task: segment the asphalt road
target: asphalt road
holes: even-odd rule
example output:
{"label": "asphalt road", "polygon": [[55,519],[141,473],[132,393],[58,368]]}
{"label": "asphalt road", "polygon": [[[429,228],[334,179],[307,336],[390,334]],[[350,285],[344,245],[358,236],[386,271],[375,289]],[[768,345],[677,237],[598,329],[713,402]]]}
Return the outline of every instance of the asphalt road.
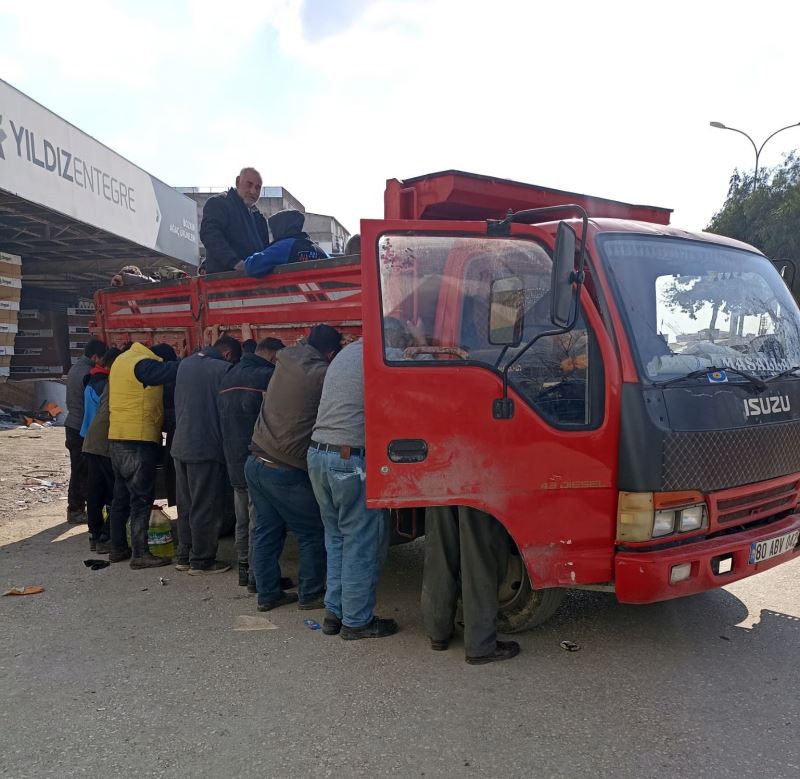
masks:
{"label": "asphalt road", "polygon": [[[307,613],[288,606],[266,614],[278,629],[239,633],[232,629],[238,615],[256,615],[254,599],[237,586],[234,573],[198,579],[167,569],[132,571],[125,564],[91,572],[81,561],[89,557],[86,534],[62,524],[53,507],[43,504],[0,525],[0,591],[12,585],[42,584],[47,590],[39,595],[0,598],[0,777],[130,776],[261,777],[386,776],[407,777],[750,777],[768,779],[800,777],[800,661],[800,560],[711,594],[645,607],[621,606],[608,594],[574,592],[551,622],[519,637],[523,653],[511,662],[476,667],[465,665],[460,640],[442,654],[429,650],[418,611],[422,543],[391,549],[379,599],[379,614],[397,618],[402,632],[382,640],[347,642],[305,628]],[[289,548],[284,570],[294,576],[297,556]],[[564,638],[580,644],[579,652],[565,652],[558,644]],[[220,556],[230,553],[230,541],[224,541]]]}

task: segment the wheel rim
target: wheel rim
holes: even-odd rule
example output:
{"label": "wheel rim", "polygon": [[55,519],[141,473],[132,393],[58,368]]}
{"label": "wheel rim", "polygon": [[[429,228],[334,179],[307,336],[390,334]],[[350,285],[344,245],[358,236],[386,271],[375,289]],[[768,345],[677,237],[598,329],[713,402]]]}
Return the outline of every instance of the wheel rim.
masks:
{"label": "wheel rim", "polygon": [[502,610],[512,607],[515,600],[520,597],[523,590],[523,584],[527,575],[522,558],[516,549],[512,547],[508,558],[508,562],[505,575],[498,588],[498,600],[499,608]]}

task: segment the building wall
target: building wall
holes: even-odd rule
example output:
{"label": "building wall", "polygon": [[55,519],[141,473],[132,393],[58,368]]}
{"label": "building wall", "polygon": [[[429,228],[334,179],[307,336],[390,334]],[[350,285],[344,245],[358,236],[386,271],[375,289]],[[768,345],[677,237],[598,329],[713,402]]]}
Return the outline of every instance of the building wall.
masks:
{"label": "building wall", "polygon": [[345,246],[350,236],[349,232],[332,216],[306,212],[305,217],[305,230],[310,236],[317,243],[330,255],[342,254]]}

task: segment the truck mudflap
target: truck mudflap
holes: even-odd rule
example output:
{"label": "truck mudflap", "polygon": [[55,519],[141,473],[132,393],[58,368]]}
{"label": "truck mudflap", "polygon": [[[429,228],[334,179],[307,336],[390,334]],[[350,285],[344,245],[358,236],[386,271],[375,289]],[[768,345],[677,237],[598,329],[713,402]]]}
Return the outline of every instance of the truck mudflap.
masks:
{"label": "truck mudflap", "polygon": [[623,603],[640,604],[656,602],[698,593],[720,587],[774,567],[800,556],[800,547],[796,535],[800,528],[800,514],[793,514],[775,523],[717,538],[655,551],[622,551],[615,555],[615,589],[618,600]]}

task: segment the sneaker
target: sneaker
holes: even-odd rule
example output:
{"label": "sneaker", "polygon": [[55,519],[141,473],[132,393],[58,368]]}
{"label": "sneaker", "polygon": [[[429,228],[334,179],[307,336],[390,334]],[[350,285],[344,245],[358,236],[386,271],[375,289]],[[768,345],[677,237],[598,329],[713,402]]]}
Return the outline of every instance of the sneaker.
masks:
{"label": "sneaker", "polygon": [[519,654],[520,648],[519,644],[514,641],[497,641],[494,651],[486,655],[474,657],[465,657],[468,664],[476,665],[511,659]]}
{"label": "sneaker", "polygon": [[110,542],[100,540],[96,542],[96,547],[95,551],[99,554],[109,554],[112,550]]}
{"label": "sneaker", "polygon": [[395,620],[391,619],[382,619],[374,616],[370,623],[358,628],[354,628],[342,625],[340,637],[344,640],[355,640],[365,638],[375,638],[386,637],[395,634],[398,630],[398,626]]}
{"label": "sneaker", "polygon": [[309,600],[299,603],[298,608],[300,610],[316,610],[325,608],[324,599],[324,592],[314,597]]}
{"label": "sneaker", "polygon": [[122,562],[131,558],[132,554],[130,548],[123,550],[111,550],[109,554],[109,562],[114,563]]}
{"label": "sneaker", "polygon": [[85,524],[89,521],[86,512],[81,509],[77,509],[69,510],[68,508],[66,521],[70,524]]}
{"label": "sneaker", "polygon": [[340,619],[330,611],[326,611],[322,627],[323,634],[328,635],[338,635],[340,632],[342,627],[342,623]]}
{"label": "sneaker", "polygon": [[211,575],[223,573],[231,570],[231,565],[223,562],[215,561],[212,565],[207,568],[198,568],[190,567],[187,574],[196,576],[205,575]]}
{"label": "sneaker", "polygon": [[248,563],[238,563],[238,586],[247,586],[249,577],[249,567]]}
{"label": "sneaker", "polygon": [[437,651],[446,651],[449,647],[451,637],[441,640],[430,638],[430,645],[432,650]]}
{"label": "sneaker", "polygon": [[185,562],[179,561],[174,567],[176,571],[185,572],[190,571],[190,566],[189,562]]}
{"label": "sneaker", "polygon": [[168,566],[171,562],[171,558],[167,558],[157,557],[149,553],[141,557],[133,557],[130,562],[130,567],[133,569],[142,569]]}
{"label": "sneaker", "polygon": [[275,608],[293,603],[298,601],[298,595],[295,593],[283,593],[282,597],[274,601],[263,603],[259,603],[257,606],[257,610],[261,612],[269,611]]}

